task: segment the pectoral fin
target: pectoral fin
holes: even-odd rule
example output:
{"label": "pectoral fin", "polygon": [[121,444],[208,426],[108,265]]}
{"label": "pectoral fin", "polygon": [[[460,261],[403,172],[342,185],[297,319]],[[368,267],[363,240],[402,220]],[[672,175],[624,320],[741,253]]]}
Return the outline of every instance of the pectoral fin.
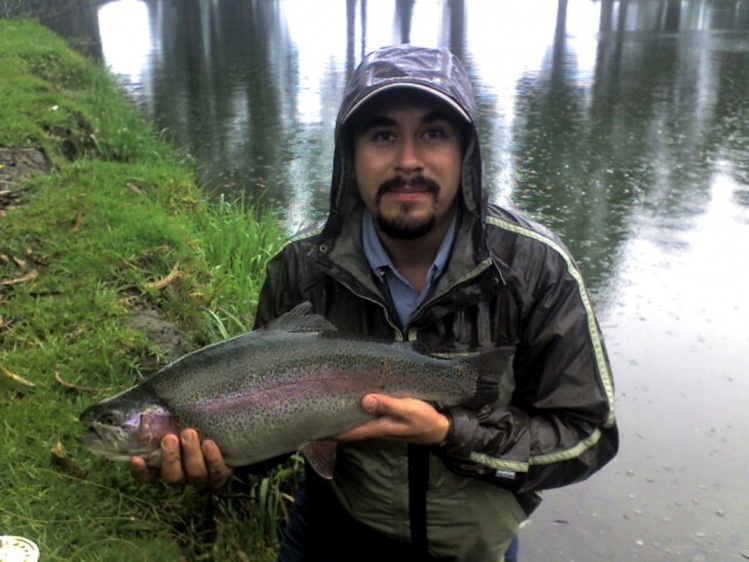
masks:
{"label": "pectoral fin", "polygon": [[315,441],[304,444],[299,450],[316,473],[323,478],[328,480],[332,479],[335,465],[337,449],[337,441]]}

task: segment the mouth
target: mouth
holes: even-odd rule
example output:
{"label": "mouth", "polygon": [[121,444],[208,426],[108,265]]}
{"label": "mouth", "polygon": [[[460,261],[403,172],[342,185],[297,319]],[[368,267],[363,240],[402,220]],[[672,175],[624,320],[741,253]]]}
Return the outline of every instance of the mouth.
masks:
{"label": "mouth", "polygon": [[406,184],[402,186],[395,186],[387,190],[386,192],[397,193],[420,193],[431,192],[431,190],[425,186],[421,185],[414,186],[412,185]]}

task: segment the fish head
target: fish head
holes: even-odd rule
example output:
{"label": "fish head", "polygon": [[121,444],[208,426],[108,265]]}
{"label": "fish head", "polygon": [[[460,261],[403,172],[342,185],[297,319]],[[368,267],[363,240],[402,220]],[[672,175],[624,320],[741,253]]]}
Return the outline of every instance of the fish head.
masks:
{"label": "fish head", "polygon": [[80,420],[90,431],[78,437],[79,441],[94,453],[115,461],[124,461],[133,456],[143,457],[150,466],[159,466],[161,461],[160,442],[165,435],[178,432],[180,428],[176,418],[169,409],[157,402],[152,402],[116,396],[87,408],[80,416]]}

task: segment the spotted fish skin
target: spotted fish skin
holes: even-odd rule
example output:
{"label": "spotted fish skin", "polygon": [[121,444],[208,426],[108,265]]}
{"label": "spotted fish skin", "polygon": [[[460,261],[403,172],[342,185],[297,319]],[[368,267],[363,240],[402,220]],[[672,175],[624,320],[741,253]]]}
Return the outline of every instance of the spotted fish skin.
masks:
{"label": "spotted fish skin", "polygon": [[412,397],[447,405],[490,402],[496,399],[499,376],[511,359],[511,350],[505,350],[472,356],[466,359],[442,359],[416,352],[408,344],[365,341],[337,336],[333,326],[319,315],[308,314],[310,306],[305,302],[267,327],[209,346],[180,358],[140,384],[90,407],[81,414],[81,420],[91,431],[79,439],[93,451],[116,461],[135,455],[143,457],[154,467],[160,464],[159,442],[163,436],[186,427],[195,428],[202,437],[216,440],[229,466],[242,466],[256,463],[301,449],[307,444],[336,435],[367,420],[370,416],[360,406],[361,398],[367,393],[381,393],[399,397]]}

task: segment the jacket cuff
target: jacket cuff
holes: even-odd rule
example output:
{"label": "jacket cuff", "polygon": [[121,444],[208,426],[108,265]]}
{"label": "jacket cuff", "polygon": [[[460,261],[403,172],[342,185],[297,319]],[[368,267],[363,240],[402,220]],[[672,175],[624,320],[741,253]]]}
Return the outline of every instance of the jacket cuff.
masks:
{"label": "jacket cuff", "polygon": [[449,419],[449,429],[444,441],[439,447],[448,455],[460,458],[468,459],[473,449],[473,440],[469,437],[475,433],[478,423],[475,413],[462,408],[448,408],[442,413]]}

